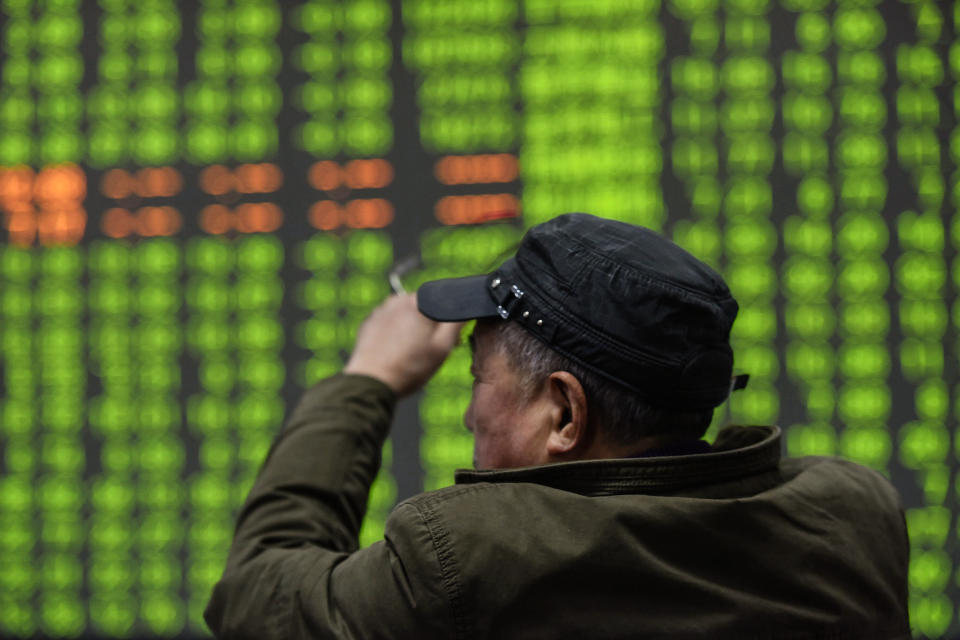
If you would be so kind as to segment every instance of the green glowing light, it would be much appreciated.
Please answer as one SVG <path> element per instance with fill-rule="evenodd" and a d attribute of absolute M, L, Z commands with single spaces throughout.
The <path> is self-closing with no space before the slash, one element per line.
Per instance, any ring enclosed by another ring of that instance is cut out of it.
<path fill-rule="evenodd" d="M 72 598 L 65 596 L 44 595 L 41 599 L 39 608 L 40 626 L 47 633 L 54 636 L 75 636 L 80 634 L 85 626 L 86 618 L 83 603 L 77 598 Z"/>
<path fill-rule="evenodd" d="M 266 39 L 274 37 L 280 27 L 282 19 L 278 6 L 263 4 L 247 4 L 237 7 L 234 11 L 233 20 L 237 34 L 245 37 Z"/>
<path fill-rule="evenodd" d="M 89 160 L 95 167 L 109 167 L 117 164 L 126 156 L 129 134 L 124 128 L 111 125 L 93 128 L 88 135 L 88 148 Z"/>
<path fill-rule="evenodd" d="M 141 12 L 136 20 L 135 29 L 138 40 L 153 46 L 161 47 L 176 40 L 180 34 L 181 24 L 176 14 L 168 10 L 147 10 Z"/>
<path fill-rule="evenodd" d="M 140 602 L 140 613 L 147 626 L 153 633 L 166 635 L 176 633 L 182 629 L 185 623 L 185 607 L 179 599 L 165 593 L 147 591 Z"/>
<path fill-rule="evenodd" d="M 136 59 L 135 68 L 138 74 L 147 79 L 168 81 L 173 81 L 177 73 L 178 67 L 178 62 L 174 52 L 160 49 L 140 51 L 140 55 Z"/>
<path fill-rule="evenodd" d="M 231 71 L 241 76 L 263 76 L 276 74 L 280 67 L 280 50 L 276 47 L 261 43 L 250 42 L 237 48 L 235 55 L 236 63 Z M 230 68 L 225 56 L 217 59 L 217 69 L 209 75 L 222 75 Z"/>
<path fill-rule="evenodd" d="M 383 33 L 390 25 L 392 18 L 390 5 L 382 0 L 358 0 L 347 5 L 344 15 L 343 27 L 345 32 L 352 32 L 361 34 L 370 32 Z"/>
<path fill-rule="evenodd" d="M 199 82 L 188 86 L 184 94 L 184 102 L 186 110 L 194 115 L 206 118 L 222 118 L 228 114 L 230 106 L 230 94 L 227 87 L 218 83 L 210 82 Z"/>
<path fill-rule="evenodd" d="M 250 161 L 261 159 L 271 155 L 277 149 L 276 126 L 266 121 L 252 120 L 244 120 L 234 126 L 230 135 L 234 154 L 238 159 Z"/>
<path fill-rule="evenodd" d="M 235 257 L 233 245 L 219 238 L 197 237 L 189 240 L 187 245 L 186 258 L 188 268 L 192 270 L 198 270 L 214 276 L 224 276 L 234 267 Z"/>
<path fill-rule="evenodd" d="M 263 83 L 252 83 L 244 85 L 237 90 L 234 100 L 236 109 L 240 112 L 252 117 L 274 117 L 279 112 L 282 102 L 282 95 L 280 89 L 275 85 Z"/>
<path fill-rule="evenodd" d="M 228 402 L 224 399 L 219 397 L 206 395 L 206 396 L 193 395 L 187 401 L 187 422 L 201 432 L 217 432 L 226 429 L 230 422 L 232 413 Z"/>
<path fill-rule="evenodd" d="M 238 277 L 236 284 L 236 308 L 241 311 L 274 310 L 279 306 L 282 300 L 283 292 L 283 284 L 280 279 L 256 275 L 246 276 Z"/>
<path fill-rule="evenodd" d="M 270 235 L 256 235 L 243 238 L 237 245 L 237 265 L 239 269 L 247 271 L 275 271 L 282 266 L 284 258 L 284 251 L 283 246 L 277 237 Z"/>
<path fill-rule="evenodd" d="M 886 34 L 886 26 L 882 17 L 874 8 L 857 8 L 840 9 L 834 16 L 833 30 L 836 41 L 842 48 L 855 50 L 876 48 L 884 39 Z"/>
<path fill-rule="evenodd" d="M 212 163 L 226 160 L 227 156 L 228 133 L 226 128 L 222 125 L 210 122 L 199 122 L 187 129 L 186 136 L 186 151 L 191 161 L 198 163 Z"/>
<path fill-rule="evenodd" d="M 20 88 L 29 85 L 31 77 L 31 69 L 30 60 L 26 57 L 14 57 L 6 61 L 3 65 L 3 74 L 5 79 L 10 85 Z"/>
<path fill-rule="evenodd" d="M 315 155 L 321 156 L 326 155 L 333 155 L 339 148 L 339 139 L 335 123 L 331 120 L 326 121 L 312 120 L 303 125 L 300 129 L 298 137 L 298 142 L 303 149 Z"/>
<path fill-rule="evenodd" d="M 819 13 L 807 12 L 798 16 L 795 27 L 796 38 L 803 48 L 812 53 L 820 53 L 828 46 L 831 36 L 831 27 L 827 19 Z"/>

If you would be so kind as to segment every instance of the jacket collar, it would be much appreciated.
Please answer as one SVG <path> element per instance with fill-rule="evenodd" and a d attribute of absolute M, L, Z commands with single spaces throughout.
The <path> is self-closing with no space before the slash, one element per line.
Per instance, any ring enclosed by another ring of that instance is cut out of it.
<path fill-rule="evenodd" d="M 693 455 L 592 460 L 558 463 L 540 466 L 501 470 L 456 470 L 455 477 L 456 484 L 468 484 L 484 482 L 505 483 L 534 483 L 586 495 L 604 495 L 624 493 L 666 493 L 706 482 L 716 483 L 777 468 L 781 456 L 780 449 L 781 429 L 776 426 L 730 426 L 720 431 L 714 443 L 712 452 Z"/>

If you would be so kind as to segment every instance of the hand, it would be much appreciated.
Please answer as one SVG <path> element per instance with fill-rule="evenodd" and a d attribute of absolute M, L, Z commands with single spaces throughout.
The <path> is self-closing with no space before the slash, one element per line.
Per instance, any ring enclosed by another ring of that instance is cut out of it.
<path fill-rule="evenodd" d="M 419 313 L 415 294 L 403 294 L 390 297 L 373 311 L 359 328 L 353 353 L 344 369 L 344 373 L 367 375 L 378 379 L 386 384 L 399 396 L 405 396 L 421 388 L 437 370 L 458 342 L 463 323 L 442 323 L 431 320 Z"/>

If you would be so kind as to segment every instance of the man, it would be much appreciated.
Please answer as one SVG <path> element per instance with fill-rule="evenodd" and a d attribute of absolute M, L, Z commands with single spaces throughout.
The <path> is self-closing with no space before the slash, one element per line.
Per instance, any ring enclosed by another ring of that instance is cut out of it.
<path fill-rule="evenodd" d="M 897 493 L 879 474 L 847 462 L 824 458 L 781 460 L 778 427 L 732 427 L 722 431 L 712 446 L 700 440 L 716 408 L 736 385 L 728 336 L 738 307 L 719 275 L 672 243 L 645 229 L 584 214 L 569 214 L 530 229 L 514 257 L 491 274 L 427 283 L 413 296 L 393 297 L 376 310 L 362 326 L 345 372 L 309 390 L 270 453 L 242 511 L 223 578 L 215 588 L 205 618 L 217 636 L 235 638 L 813 638 L 853 639 L 910 638 L 906 606 L 907 535 Z M 396 398 L 414 392 L 430 378 L 459 339 L 460 320 L 479 319 L 472 337 L 474 390 L 464 421 L 475 437 L 474 471 L 458 471 L 456 486 L 414 497 L 395 508 L 386 525 L 384 541 L 357 552 L 357 535 Z"/>

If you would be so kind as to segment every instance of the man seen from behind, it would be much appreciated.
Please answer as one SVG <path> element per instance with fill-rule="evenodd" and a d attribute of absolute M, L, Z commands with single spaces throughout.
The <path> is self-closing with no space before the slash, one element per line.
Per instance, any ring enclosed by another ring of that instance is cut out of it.
<path fill-rule="evenodd" d="M 240 515 L 224 575 L 215 588 L 204 617 L 217 637 L 269 639 L 344 638 L 738 638 L 907 639 L 907 536 L 898 495 L 883 476 L 837 458 L 782 458 L 778 426 L 727 426 L 710 445 L 702 439 L 714 412 L 745 379 L 734 377 L 729 335 L 738 307 L 722 278 L 708 266 L 649 229 L 583 214 L 566 214 L 529 229 L 514 257 L 489 274 L 426 283 L 416 295 L 392 296 L 364 322 L 345 370 L 309 389 L 275 442 Z M 463 422 L 474 437 L 474 470 L 457 472 L 455 486 L 414 496 L 393 509 L 382 541 L 359 551 L 357 537 L 396 401 L 422 388 L 458 342 L 463 321 L 477 320 L 471 336 L 473 391 Z"/>

